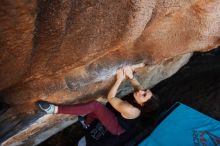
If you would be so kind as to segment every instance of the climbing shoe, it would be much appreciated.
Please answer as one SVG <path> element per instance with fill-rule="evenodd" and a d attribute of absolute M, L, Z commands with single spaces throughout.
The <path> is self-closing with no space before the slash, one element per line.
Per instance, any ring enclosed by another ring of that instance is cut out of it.
<path fill-rule="evenodd" d="M 55 106 L 56 105 L 52 104 L 42 101 L 38 101 L 36 104 L 41 110 L 48 114 L 53 114 L 55 110 Z"/>

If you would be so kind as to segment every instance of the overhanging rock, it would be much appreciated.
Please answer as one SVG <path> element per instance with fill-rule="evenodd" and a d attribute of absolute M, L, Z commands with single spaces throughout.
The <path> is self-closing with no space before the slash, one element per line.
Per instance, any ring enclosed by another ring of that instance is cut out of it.
<path fill-rule="evenodd" d="M 147 64 L 146 68 L 138 70 L 139 76 L 146 88 L 154 85 L 159 81 L 169 76 L 177 70 L 181 65 L 173 65 L 172 60 L 177 63 L 181 60 L 188 60 L 187 54 L 185 59 L 176 59 L 181 55 L 196 51 L 206 51 L 220 45 L 220 0 L 136 0 L 122 1 L 100 0 L 30 0 L 26 1 L 2 0 L 0 3 L 0 81 L 0 101 L 10 107 L 1 117 L 0 122 L 1 129 L 0 133 L 1 137 L 11 138 L 9 143 L 18 142 L 17 139 L 26 143 L 28 140 L 28 135 L 21 137 L 15 135 L 20 133 L 15 130 L 11 136 L 9 131 L 14 128 L 21 126 L 23 130 L 34 124 L 38 118 L 34 104 L 37 100 L 44 100 L 56 103 L 80 103 L 95 99 L 100 96 L 105 96 L 114 81 L 114 77 L 116 69 L 124 65 L 131 65 L 143 62 Z M 126 82 L 119 93 L 124 94 L 132 90 Z M 155 69 L 161 64 L 167 64 L 164 69 Z M 38 133 L 46 131 L 43 127 Z M 35 132 L 29 132 L 30 135 Z M 32 138 L 29 139 L 33 142 Z"/>
<path fill-rule="evenodd" d="M 49 137 L 71 124 L 76 120 L 74 116 L 60 115 L 45 115 L 39 112 L 36 113 L 29 108 L 28 109 L 29 111 L 18 112 L 20 110 L 16 109 L 17 112 L 13 112 L 10 115 L 9 111 L 15 110 L 13 106 L 12 108 L 2 115 L 1 116 L 1 120 L 4 116 L 4 121 L 1 121 L 1 128 L 4 132 L 3 134 L 1 131 L 1 142 L 3 146 L 7 146 L 10 145 L 14 146 L 21 145 L 36 145 L 45 140 Z M 145 88 L 151 87 L 162 80 L 167 78 L 179 70 L 179 68 L 186 64 L 191 56 L 192 53 L 188 54 L 163 61 L 161 64 L 148 66 L 141 68 L 137 69 L 137 76 L 140 81 Z M 129 82 L 125 82 L 119 90 L 120 96 L 127 94 L 132 91 L 132 87 Z M 103 95 L 104 93 L 97 95 L 100 93 L 94 93 L 94 95 L 91 94 L 88 98 L 93 99 Z M 11 123 L 11 128 L 5 126 L 9 123 Z M 105 87 L 100 87 L 104 84 L 100 83 L 101 84 L 99 88 L 107 88 Z M 20 107 L 25 106 L 25 104 L 21 104 Z M 16 123 L 14 123 L 15 120 L 19 121 Z M 12 118 L 10 117 L 15 117 L 17 118 Z M 17 116 L 22 115 L 24 116 Z"/>

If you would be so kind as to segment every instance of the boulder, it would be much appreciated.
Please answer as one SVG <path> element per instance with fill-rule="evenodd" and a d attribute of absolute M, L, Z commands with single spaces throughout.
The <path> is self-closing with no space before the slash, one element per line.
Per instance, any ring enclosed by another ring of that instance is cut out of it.
<path fill-rule="evenodd" d="M 68 0 L 23 0 L 19 1 L 7 0 L 0 1 L 0 38 L 0 101 L 7 107 L 0 119 L 0 125 L 4 127 L 6 123 L 11 122 L 12 124 L 1 131 L 2 143 L 9 144 L 6 139 L 10 140 L 10 144 L 21 145 L 19 142 L 29 140 L 33 142 L 34 136 L 44 132 L 48 128 L 43 128 L 40 122 L 36 122 L 43 116 L 37 113 L 34 103 L 39 100 L 44 100 L 59 104 L 81 103 L 96 99 L 99 97 L 105 97 L 114 80 L 115 71 L 120 67 L 124 65 L 134 65 L 140 63 L 146 63 L 145 68 L 140 68 L 137 72 L 145 88 L 151 87 L 160 81 L 170 76 L 178 70 L 181 66 L 185 64 L 191 55 L 190 53 L 196 51 L 206 51 L 214 48 L 220 44 L 220 0 L 214 0 L 129 0 L 125 1 L 97 0 L 76 0 L 72 1 Z M 32 126 L 30 125 L 38 125 L 42 130 L 29 133 L 19 138 L 14 138 Z M 125 83 L 120 90 L 122 95 L 132 91 L 131 87 Z M 40 142 L 39 138 L 34 145 Z M 57 127 L 53 123 L 51 127 Z"/>

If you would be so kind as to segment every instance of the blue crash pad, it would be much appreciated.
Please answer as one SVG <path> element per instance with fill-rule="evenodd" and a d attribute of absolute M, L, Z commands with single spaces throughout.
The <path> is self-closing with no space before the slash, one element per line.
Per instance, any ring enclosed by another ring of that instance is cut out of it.
<path fill-rule="evenodd" d="M 193 109 L 183 104 L 177 103 L 178 105 L 175 109 L 168 114 L 160 123 L 151 134 L 140 143 L 139 146 L 220 146 L 220 122 L 212 118 Z"/>

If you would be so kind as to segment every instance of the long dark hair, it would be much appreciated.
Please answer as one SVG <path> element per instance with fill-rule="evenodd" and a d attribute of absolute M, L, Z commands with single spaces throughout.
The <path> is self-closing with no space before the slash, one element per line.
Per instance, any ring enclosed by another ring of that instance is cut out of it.
<path fill-rule="evenodd" d="M 128 102 L 137 108 L 141 111 L 141 113 L 140 117 L 145 119 L 150 117 L 158 111 L 159 111 L 159 107 L 160 107 L 159 101 L 160 101 L 157 95 L 153 94 L 151 98 L 145 102 L 142 106 L 136 102 L 136 100 L 134 98 L 133 93 L 129 94 L 126 97 L 126 101 Z"/>
<path fill-rule="evenodd" d="M 157 95 L 153 94 L 151 98 L 147 101 L 146 101 L 142 107 L 140 108 L 141 112 L 141 118 L 146 119 L 153 118 L 155 115 L 156 114 L 158 113 L 160 105 L 159 101 L 160 103 L 160 101 Z"/>

